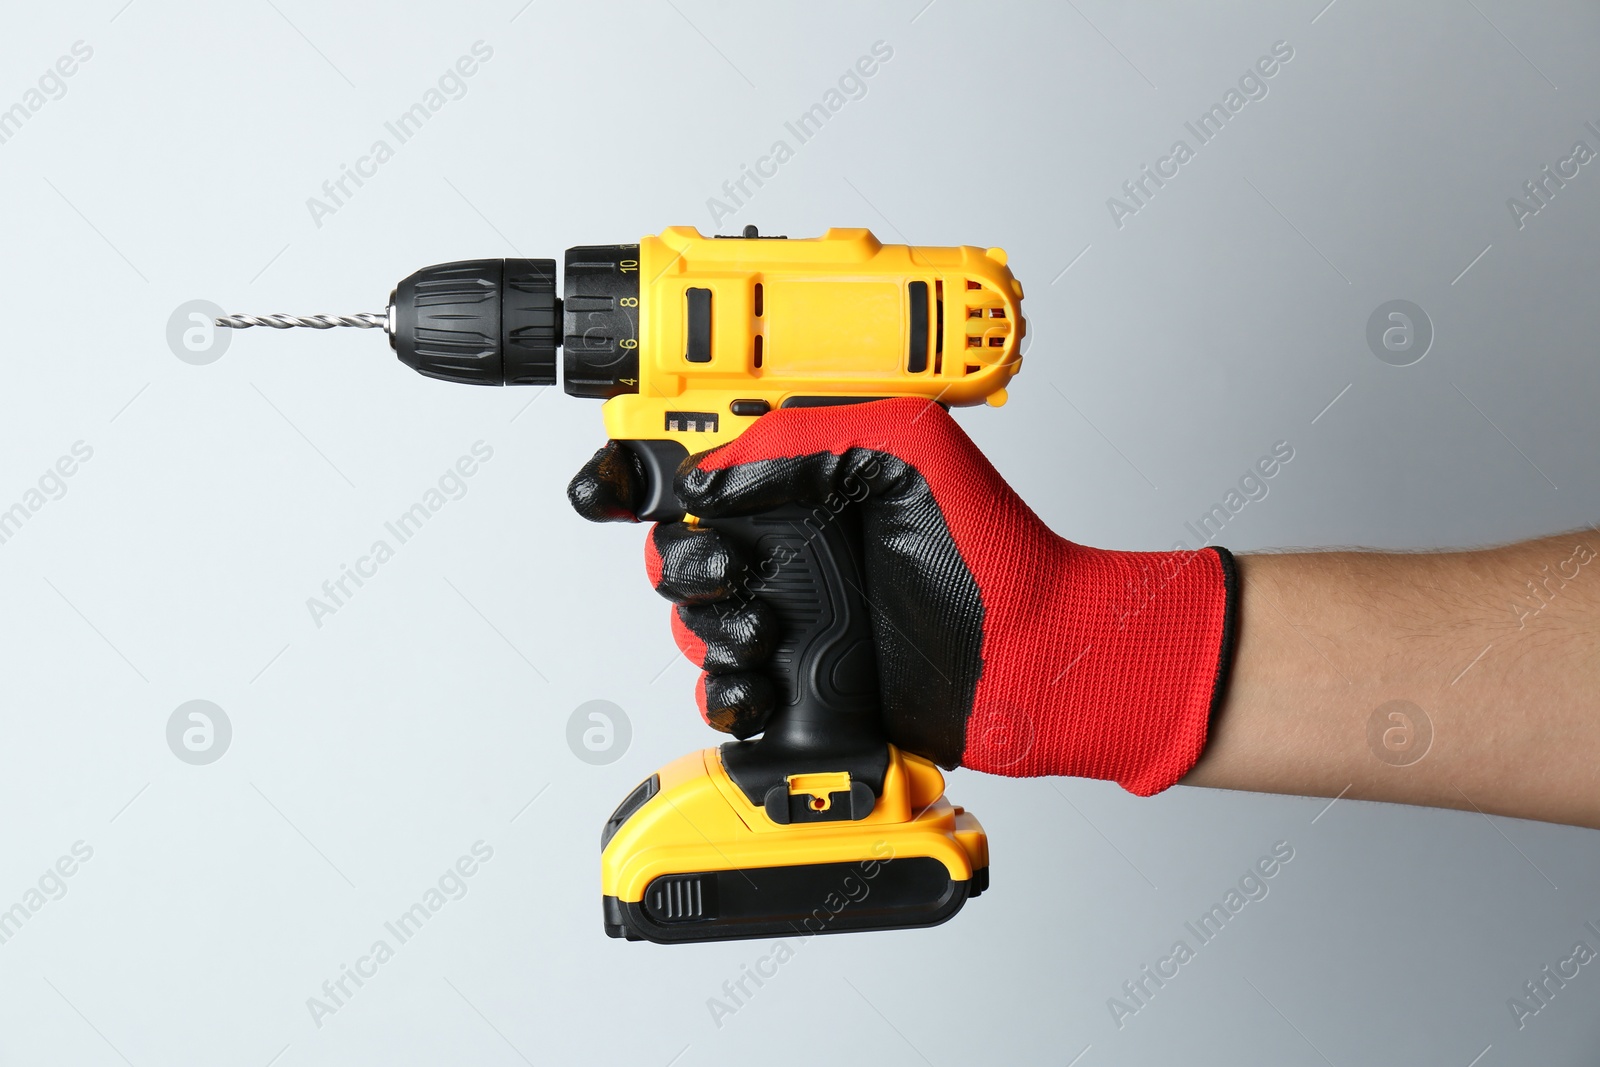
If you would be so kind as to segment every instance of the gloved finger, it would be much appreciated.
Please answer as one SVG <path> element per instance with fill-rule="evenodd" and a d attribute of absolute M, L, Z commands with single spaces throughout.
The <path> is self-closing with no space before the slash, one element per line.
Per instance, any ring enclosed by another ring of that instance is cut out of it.
<path fill-rule="evenodd" d="M 680 604 L 703 604 L 735 597 L 740 580 L 746 572 L 746 564 L 736 551 L 712 528 L 680 522 L 655 524 L 645 543 L 646 570 L 652 586 L 666 598 Z"/>
<path fill-rule="evenodd" d="M 575 474 L 568 487 L 569 501 L 580 516 L 595 522 L 635 522 L 639 496 L 645 480 L 642 464 L 633 452 L 615 441 L 609 441 Z"/>
<path fill-rule="evenodd" d="M 715 729 L 743 740 L 763 731 L 776 704 L 777 694 L 773 683 L 763 674 L 748 672 L 726 674 L 704 674 L 696 688 L 696 700 L 704 721 Z"/>
<path fill-rule="evenodd" d="M 760 417 L 733 442 L 686 459 L 677 472 L 675 490 L 688 512 L 703 517 L 756 513 L 787 503 L 814 505 L 863 499 L 901 486 L 920 467 L 937 468 L 940 463 L 987 463 L 943 408 L 927 399 L 897 398 L 865 403 L 825 407 L 780 409 Z"/>
<path fill-rule="evenodd" d="M 744 671 L 759 666 L 770 658 L 780 633 L 780 623 L 773 609 L 761 599 L 748 598 L 741 601 L 725 600 L 703 605 L 681 605 L 673 607 L 671 626 L 674 638 L 680 649 L 695 665 L 713 673 Z"/>

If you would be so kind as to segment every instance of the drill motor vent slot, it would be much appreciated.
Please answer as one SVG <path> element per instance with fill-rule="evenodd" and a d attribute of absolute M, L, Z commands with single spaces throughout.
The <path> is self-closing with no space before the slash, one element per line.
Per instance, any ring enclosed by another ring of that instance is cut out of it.
<path fill-rule="evenodd" d="M 1001 294 L 973 279 L 968 279 L 965 324 L 967 350 L 1006 349 L 1013 336 L 1013 328 Z M 965 363 L 965 372 L 970 375 L 979 372 L 991 364 L 989 355 L 984 353 L 985 363 Z M 980 358 L 976 352 L 971 352 L 972 358 Z"/>

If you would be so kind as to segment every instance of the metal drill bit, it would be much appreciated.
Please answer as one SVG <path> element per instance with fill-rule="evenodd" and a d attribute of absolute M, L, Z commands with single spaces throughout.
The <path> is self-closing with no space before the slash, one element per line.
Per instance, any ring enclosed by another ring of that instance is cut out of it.
<path fill-rule="evenodd" d="M 296 327 L 323 330 L 339 327 L 367 329 L 388 329 L 388 312 L 333 316 L 328 315 L 294 316 L 279 314 L 254 316 L 246 315 L 220 316 L 214 320 L 216 326 L 221 328 L 242 329 L 258 326 L 280 329 L 287 329 Z"/>

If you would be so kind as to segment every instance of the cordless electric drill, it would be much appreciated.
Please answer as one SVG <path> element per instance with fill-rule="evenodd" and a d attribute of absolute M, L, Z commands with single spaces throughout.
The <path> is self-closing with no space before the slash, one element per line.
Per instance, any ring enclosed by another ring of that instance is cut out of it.
<path fill-rule="evenodd" d="M 557 347 L 564 351 L 563 389 L 571 396 L 600 399 L 607 434 L 636 453 L 646 478 L 642 520 L 684 520 L 672 483 L 681 460 L 732 440 L 770 410 L 911 396 L 946 405 L 1001 404 L 1020 363 L 1022 289 L 1000 248 L 884 246 L 866 229 L 831 229 L 820 238 L 704 237 L 691 227 L 674 227 L 636 243 L 568 249 L 560 297 L 554 259 L 473 260 L 428 267 L 398 283 L 385 313 L 341 317 L 235 316 L 218 319 L 219 327 L 384 328 L 401 362 L 432 378 L 486 385 L 555 385 Z M 629 794 L 606 822 L 601 838 L 604 928 L 611 936 L 672 942 L 927 926 L 945 921 L 988 885 L 987 840 L 978 820 L 943 797 L 943 776 L 933 762 L 888 743 L 882 727 L 858 521 L 845 502 L 838 509 L 789 506 L 757 515 L 707 521 L 752 561 L 744 593 L 768 601 L 785 633 L 770 665 L 781 698 L 761 737 L 694 752 L 661 768 Z"/>

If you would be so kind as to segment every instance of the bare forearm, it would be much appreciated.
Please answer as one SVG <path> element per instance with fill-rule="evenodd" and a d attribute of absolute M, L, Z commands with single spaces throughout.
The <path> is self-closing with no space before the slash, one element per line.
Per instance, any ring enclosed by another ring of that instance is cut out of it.
<path fill-rule="evenodd" d="M 1600 610 L 1600 537 L 1586 531 L 1483 551 L 1421 554 L 1342 552 L 1239 556 L 1241 591 L 1238 644 L 1229 689 L 1206 752 L 1184 784 L 1293 794 L 1348 797 L 1467 809 L 1600 828 Z"/>

